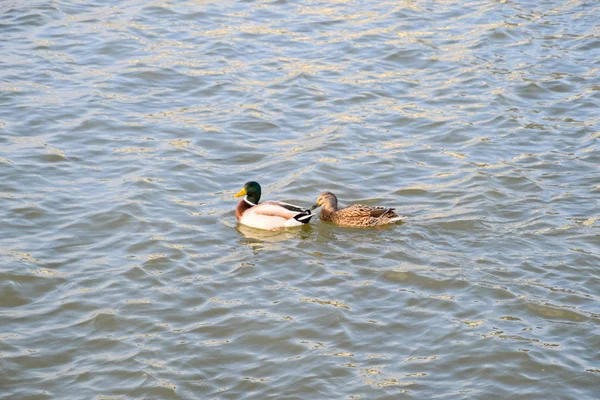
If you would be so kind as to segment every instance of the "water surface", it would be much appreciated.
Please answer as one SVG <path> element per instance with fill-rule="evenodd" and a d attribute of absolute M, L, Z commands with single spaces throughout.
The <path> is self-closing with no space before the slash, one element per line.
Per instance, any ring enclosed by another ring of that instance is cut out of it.
<path fill-rule="evenodd" d="M 0 397 L 10 399 L 205 399 L 350 399 L 445 398 L 593 399 L 600 394 L 600 203 L 600 111 L 600 5 L 585 1 L 400 1 L 125 1 L 91 2 L 5 1 L 0 4 L 0 363 Z M 336 192 L 342 204 L 360 203 L 393 206 L 408 219 L 401 225 L 382 229 L 352 230 L 319 222 L 286 232 L 262 232 L 236 225 L 233 196 L 248 179 L 261 182 L 264 197 L 310 206 L 322 189 Z"/>

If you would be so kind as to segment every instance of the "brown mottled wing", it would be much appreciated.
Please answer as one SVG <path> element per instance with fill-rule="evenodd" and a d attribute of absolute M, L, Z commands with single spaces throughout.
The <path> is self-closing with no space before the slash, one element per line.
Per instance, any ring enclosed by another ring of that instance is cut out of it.
<path fill-rule="evenodd" d="M 397 218 L 398 216 L 396 213 L 394 208 L 387 208 L 381 207 L 384 208 L 384 212 L 383 212 L 376 217 L 382 217 L 386 219 L 393 218 Z"/>
<path fill-rule="evenodd" d="M 357 204 L 342 209 L 338 211 L 339 218 L 367 218 L 372 217 L 377 218 L 383 215 L 390 216 L 394 215 L 394 210 L 386 207 L 376 206 L 369 206 Z"/>
<path fill-rule="evenodd" d="M 366 206 L 361 205 L 363 204 L 355 204 L 350 206 L 343 208 L 336 213 L 337 217 L 340 218 L 352 219 L 357 218 L 369 218 L 373 216 L 374 207 Z M 379 210 L 380 216 L 386 210 L 382 207 L 380 211 Z"/>
<path fill-rule="evenodd" d="M 395 215 L 394 210 L 395 209 L 391 208 L 376 206 L 378 207 L 372 207 L 371 214 L 371 216 L 378 218 L 382 216 L 389 217 L 393 216 Z"/>

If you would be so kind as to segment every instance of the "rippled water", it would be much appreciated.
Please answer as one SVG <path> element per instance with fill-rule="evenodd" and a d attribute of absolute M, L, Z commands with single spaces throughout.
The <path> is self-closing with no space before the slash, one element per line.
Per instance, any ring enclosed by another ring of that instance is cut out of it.
<path fill-rule="evenodd" d="M 600 397 L 600 177 L 598 143 L 600 136 L 600 5 L 593 1 L 357 1 L 100 1 L 70 2 L 9 0 L 0 3 L 0 212 L 0 397 L 13 399 L 74 398 L 356 399 L 449 398 L 591 399 Z M 264 197 L 310 206 L 322 189 L 334 191 L 344 205 L 356 202 L 394 206 L 408 218 L 403 225 L 382 229 L 345 229 L 316 221 L 307 227 L 283 232 L 262 232 L 236 225 L 233 195 L 250 179 L 262 182 Z"/>

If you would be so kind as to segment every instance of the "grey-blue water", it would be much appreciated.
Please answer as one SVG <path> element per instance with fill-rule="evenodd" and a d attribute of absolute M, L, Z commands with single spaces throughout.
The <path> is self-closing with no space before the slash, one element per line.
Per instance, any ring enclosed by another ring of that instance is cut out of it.
<path fill-rule="evenodd" d="M 4 399 L 600 399 L 600 4 L 595 1 L 203 1 L 4 1 L 0 3 L 0 395 Z M 314 219 L 309 226 L 280 232 L 262 232 L 236 225 L 234 195 L 249 179 L 261 182 L 264 198 L 311 206 L 323 189 L 335 192 L 343 205 L 355 203 L 392 206 L 407 218 L 404 224 L 382 229 L 344 229 Z"/>

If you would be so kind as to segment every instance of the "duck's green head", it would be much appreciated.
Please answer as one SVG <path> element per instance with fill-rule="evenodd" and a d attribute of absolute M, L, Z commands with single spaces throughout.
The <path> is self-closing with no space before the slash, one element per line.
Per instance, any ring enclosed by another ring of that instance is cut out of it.
<path fill-rule="evenodd" d="M 261 187 L 256 181 L 251 181 L 244 184 L 244 186 L 234 197 L 246 196 L 249 201 L 257 205 L 261 196 Z"/>

